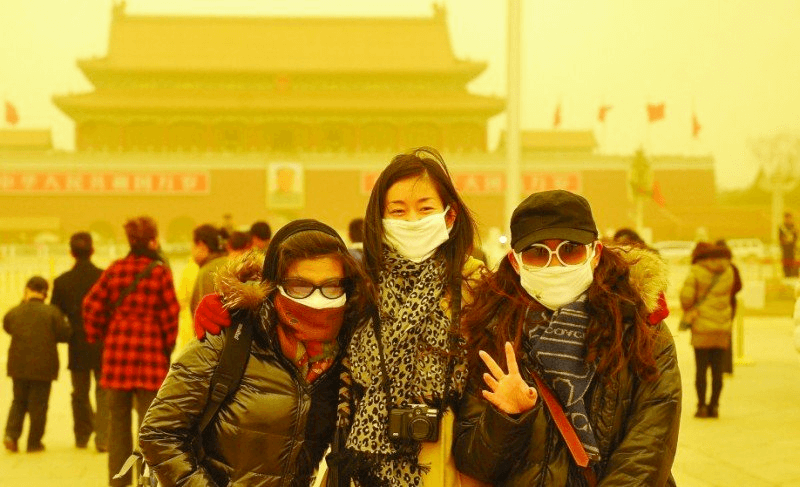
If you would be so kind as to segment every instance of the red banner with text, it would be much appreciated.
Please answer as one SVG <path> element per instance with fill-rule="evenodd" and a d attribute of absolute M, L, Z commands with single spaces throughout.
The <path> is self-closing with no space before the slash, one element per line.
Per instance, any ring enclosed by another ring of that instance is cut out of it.
<path fill-rule="evenodd" d="M 210 178 L 208 172 L 200 171 L 170 172 L 137 172 L 115 171 L 102 172 L 90 171 L 0 171 L 0 192 L 9 193 L 64 193 L 125 194 L 209 194 Z"/>

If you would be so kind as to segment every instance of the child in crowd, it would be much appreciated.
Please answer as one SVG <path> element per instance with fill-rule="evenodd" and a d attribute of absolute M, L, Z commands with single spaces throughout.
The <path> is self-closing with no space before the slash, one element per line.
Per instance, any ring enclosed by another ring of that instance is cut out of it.
<path fill-rule="evenodd" d="M 13 381 L 13 399 L 9 413 L 4 436 L 4 447 L 11 452 L 18 452 L 18 440 L 21 435 L 24 418 L 27 412 L 30 418 L 30 425 L 27 443 L 27 452 L 37 452 L 45 450 L 41 441 L 45 428 L 51 386 L 51 382 L 57 378 L 59 366 L 57 343 L 67 341 L 71 334 L 70 322 L 56 307 L 45 303 L 49 287 L 47 281 L 39 276 L 34 276 L 27 282 L 22 303 L 9 311 L 3 318 L 3 329 L 12 336 L 8 355 L 7 372 Z"/>

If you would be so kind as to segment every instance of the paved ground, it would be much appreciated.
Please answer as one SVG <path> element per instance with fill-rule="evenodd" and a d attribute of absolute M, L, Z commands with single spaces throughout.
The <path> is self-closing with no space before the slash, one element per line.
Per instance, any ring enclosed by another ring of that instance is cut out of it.
<path fill-rule="evenodd" d="M 684 406 L 678 452 L 673 472 L 680 487 L 776 486 L 800 486 L 800 356 L 793 350 L 791 342 L 792 323 L 789 317 L 747 316 L 745 320 L 746 356 L 753 364 L 736 366 L 733 376 L 726 376 L 721 402 L 719 419 L 694 419 L 693 415 L 696 400 L 693 385 L 694 363 L 688 335 L 684 333 L 676 335 L 684 387 Z M 61 378 L 53 385 L 47 431 L 44 440 L 48 451 L 34 454 L 0 452 L 0 487 L 45 486 L 72 487 L 98 487 L 106 485 L 106 456 L 91 449 L 77 450 L 73 443 L 68 374 L 62 370 Z M 11 381 L 3 376 L 0 380 L 0 419 L 3 427 L 11 398 Z M 9 338 L 4 333 L 0 339 L 0 361 L 4 367 Z M 667 320 L 674 329 L 678 318 L 674 316 Z"/>

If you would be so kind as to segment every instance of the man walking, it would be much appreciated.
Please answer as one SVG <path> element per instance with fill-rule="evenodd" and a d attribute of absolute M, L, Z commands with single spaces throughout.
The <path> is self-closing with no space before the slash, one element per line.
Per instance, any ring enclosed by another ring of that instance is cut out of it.
<path fill-rule="evenodd" d="M 126 486 L 132 484 L 130 471 L 123 478 L 113 479 L 133 450 L 131 409 L 135 406 L 139 425 L 168 371 L 170 355 L 175 344 L 177 332 L 179 308 L 170 271 L 162 264 L 158 249 L 157 229 L 155 221 L 149 217 L 137 217 L 126 222 L 124 228 L 130 247 L 130 253 L 125 257 L 112 263 L 90 290 L 83 302 L 83 319 L 88 343 L 104 341 L 101 380 L 101 385 L 106 388 L 110 420 L 108 437 L 109 453 L 109 486 Z"/>
<path fill-rule="evenodd" d="M 797 277 L 797 266 L 795 262 L 795 253 L 798 237 L 798 232 L 793 220 L 793 215 L 789 212 L 785 212 L 783 221 L 778 230 L 778 235 L 782 253 L 782 260 L 785 277 Z"/>
<path fill-rule="evenodd" d="M 81 307 L 84 298 L 94 283 L 100 278 L 103 271 L 91 262 L 93 251 L 92 236 L 86 232 L 79 232 L 70 237 L 70 251 L 75 261 L 73 268 L 59 276 L 54 281 L 51 304 L 56 306 L 67 316 L 73 329 L 68 348 L 68 368 L 71 372 L 72 388 L 72 409 L 74 425 L 75 443 L 77 448 L 86 448 L 91 435 L 95 432 L 95 445 L 98 451 L 103 452 L 107 451 L 108 412 L 107 408 L 106 391 L 99 383 L 101 371 L 102 343 L 88 343 L 84 329 Z M 91 377 L 94 373 L 95 399 L 96 413 L 93 409 L 90 399 Z"/>

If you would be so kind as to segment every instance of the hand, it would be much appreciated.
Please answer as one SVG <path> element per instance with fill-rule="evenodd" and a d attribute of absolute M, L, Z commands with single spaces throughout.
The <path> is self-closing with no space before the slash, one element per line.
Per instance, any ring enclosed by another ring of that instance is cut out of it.
<path fill-rule="evenodd" d="M 482 390 L 482 396 L 500 410 L 507 414 L 518 414 L 526 412 L 533 408 L 538 397 L 537 391 L 528 385 L 521 377 L 512 344 L 509 342 L 505 342 L 505 351 L 508 368 L 508 374 L 504 373 L 500 366 L 484 351 L 479 351 L 479 355 L 486 365 L 491 373 L 483 373 L 483 379 L 492 391 Z"/>
<path fill-rule="evenodd" d="M 199 341 L 202 340 L 207 332 L 213 335 L 220 334 L 222 327 L 230 326 L 231 320 L 229 312 L 224 308 L 220 297 L 216 294 L 208 294 L 201 299 L 195 311 L 194 322 L 195 333 Z"/>

